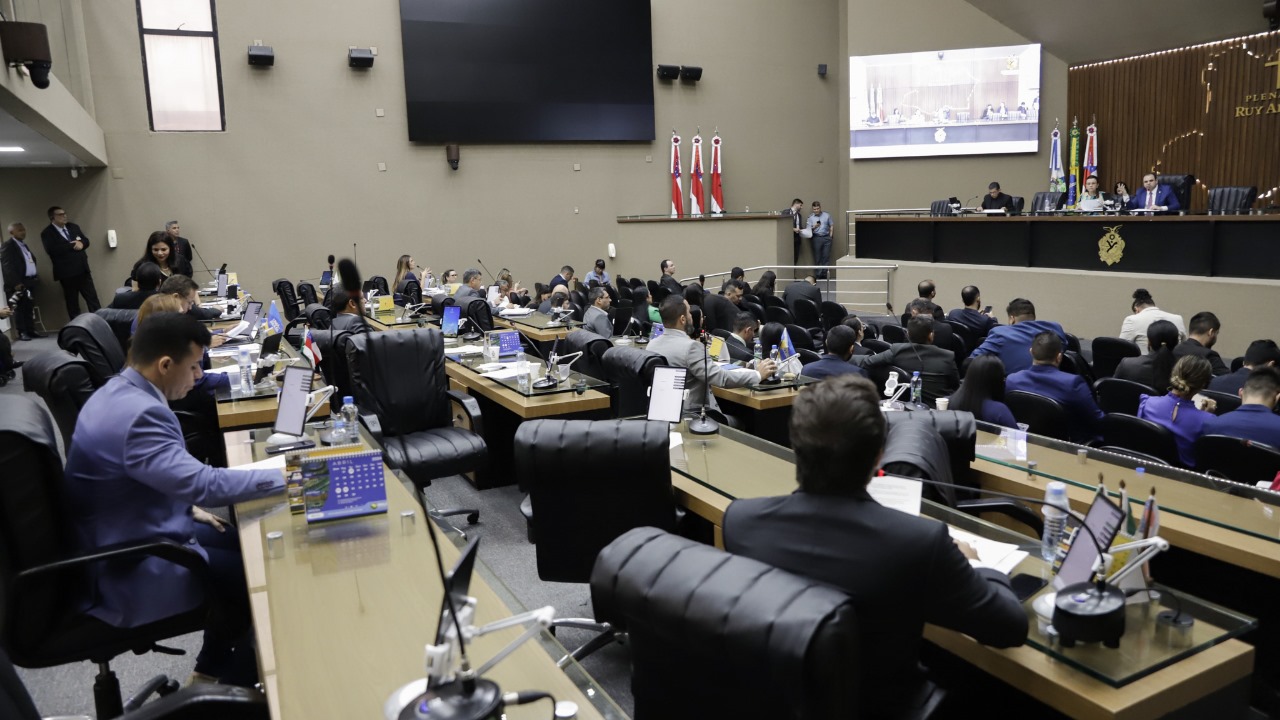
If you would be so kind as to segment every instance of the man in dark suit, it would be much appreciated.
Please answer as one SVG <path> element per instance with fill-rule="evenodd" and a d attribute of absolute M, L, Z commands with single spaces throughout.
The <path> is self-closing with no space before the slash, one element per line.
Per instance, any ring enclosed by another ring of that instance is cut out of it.
<path fill-rule="evenodd" d="M 758 320 L 749 312 L 738 312 L 734 318 L 732 328 L 726 340 L 726 344 L 731 360 L 744 362 L 749 365 L 754 359 L 754 343 L 758 328 Z"/>
<path fill-rule="evenodd" d="M 909 303 L 907 307 L 909 317 L 904 325 L 909 324 L 910 317 L 923 316 L 931 318 L 933 322 L 933 331 L 934 335 L 933 344 L 944 349 L 951 349 L 955 331 L 945 320 L 940 318 L 942 312 L 940 307 L 929 300 L 922 298 L 917 298 Z"/>
<path fill-rule="evenodd" d="M 25 226 L 19 222 L 13 222 L 8 227 L 8 237 L 0 248 L 0 267 L 2 267 L 4 293 L 7 298 L 17 298 L 13 308 L 15 322 L 21 341 L 28 341 L 38 337 L 46 337 L 43 333 L 36 332 L 34 324 L 34 306 L 31 293 L 39 284 L 36 259 L 25 241 L 26 235 Z"/>
<path fill-rule="evenodd" d="M 1209 360 L 1215 377 L 1229 374 L 1230 370 L 1217 352 L 1212 349 L 1218 339 L 1221 325 L 1219 320 L 1213 312 L 1204 311 L 1193 315 L 1188 325 L 1187 339 L 1173 349 L 1175 360 L 1187 355 L 1193 355 Z"/>
<path fill-rule="evenodd" d="M 794 303 L 797 298 L 809 299 L 821 308 L 822 296 L 820 288 L 816 284 L 816 278 L 812 275 L 808 275 L 802 280 L 796 280 L 786 286 L 783 295 L 783 300 L 789 311 L 795 315 Z"/>
<path fill-rule="evenodd" d="M 835 376 L 851 374 L 866 376 L 866 371 L 848 361 L 853 355 L 856 333 L 846 325 L 838 325 L 831 328 L 825 339 L 825 354 L 818 360 L 804 366 L 801 374 L 807 377 L 822 379 Z"/>
<path fill-rule="evenodd" d="M 565 286 L 567 292 L 574 289 L 573 283 L 575 270 L 570 266 L 566 265 L 561 268 L 560 273 L 552 278 L 547 287 L 553 289 L 560 285 Z"/>
<path fill-rule="evenodd" d="M 1237 409 L 1219 416 L 1207 418 L 1204 423 L 1202 433 L 1206 435 L 1222 435 L 1249 440 L 1280 448 L 1280 417 L 1273 412 L 1280 397 L 1280 370 L 1270 366 L 1264 366 L 1250 372 L 1239 394 L 1243 404 Z"/>
<path fill-rule="evenodd" d="M 803 201 L 799 198 L 795 198 L 788 209 L 783 214 L 792 216 L 794 248 L 793 246 L 793 265 L 799 265 L 800 254 L 802 243 L 802 231 L 806 229 L 805 220 L 803 214 Z"/>
<path fill-rule="evenodd" d="M 169 220 L 165 226 L 165 230 L 173 242 L 175 252 L 186 260 L 190 264 L 194 262 L 193 253 L 190 241 L 180 235 L 181 228 L 177 220 Z"/>
<path fill-rule="evenodd" d="M 873 354 L 871 350 L 862 344 L 865 336 L 865 324 L 855 315 L 850 315 L 843 320 L 842 324 L 855 331 L 855 343 L 853 351 L 853 355 L 858 356 Z"/>
<path fill-rule="evenodd" d="M 892 344 L 889 350 L 871 355 L 853 356 L 851 362 L 869 371 L 880 370 L 869 374 L 876 379 L 886 374 L 891 366 L 895 366 L 909 373 L 920 372 L 922 381 L 922 400 L 931 407 L 939 397 L 947 397 L 959 387 L 959 376 L 953 352 L 937 347 L 933 343 L 933 317 L 918 316 L 911 319 L 907 328 L 909 342 Z"/>
<path fill-rule="evenodd" d="M 1006 379 L 1006 391 L 1024 391 L 1038 394 L 1054 399 L 1063 405 L 1068 415 L 1068 429 L 1072 442 L 1087 442 L 1096 438 L 1099 423 L 1103 416 L 1086 381 L 1079 375 L 1062 371 L 1058 367 L 1062 357 L 1063 344 L 1057 333 L 1046 331 L 1037 335 L 1032 342 L 1031 349 L 1032 365 L 1028 369 L 1010 374 Z"/>
<path fill-rule="evenodd" d="M 661 274 L 658 283 L 659 286 L 666 289 L 670 294 L 679 296 L 683 294 L 684 287 L 674 277 L 676 267 L 674 261 L 669 259 L 663 259 L 660 264 L 660 268 Z"/>
<path fill-rule="evenodd" d="M 915 717 L 932 703 L 935 689 L 918 662 L 922 631 L 925 622 L 958 631 L 994 647 L 1014 647 L 1026 641 L 1028 620 L 1005 575 L 990 569 L 974 569 L 967 558 L 978 557 L 971 547 L 953 542 L 944 524 L 882 507 L 866 491 L 885 444 L 886 426 L 875 385 L 860 376 L 840 376 L 803 389 L 796 398 L 789 424 L 799 490 L 787 496 L 735 500 L 726 511 L 723 524 L 725 549 L 840 588 L 855 598 L 860 644 L 867 660 L 853 668 L 859 688 L 860 717 Z"/>
<path fill-rule="evenodd" d="M 1241 368 L 1226 375 L 1214 377 L 1210 383 L 1209 390 L 1235 395 L 1240 392 L 1251 372 L 1262 367 L 1275 366 L 1280 362 L 1280 349 L 1274 340 L 1264 339 L 1252 342 L 1246 350 Z"/>
<path fill-rule="evenodd" d="M 1161 214 L 1173 214 L 1180 210 L 1180 204 L 1171 186 L 1159 184 L 1154 173 L 1147 173 L 1143 178 L 1143 188 L 1134 193 L 1127 204 L 1128 209 L 1149 209 Z"/>
<path fill-rule="evenodd" d="M 69 318 L 75 318 L 80 312 L 78 296 L 83 296 L 89 312 L 96 312 L 101 306 L 90 270 L 86 252 L 90 242 L 87 236 L 77 224 L 67 222 L 68 216 L 63 208 L 55 206 L 48 209 L 48 216 L 51 222 L 41 233 L 42 244 L 51 259 L 54 279 L 62 283 L 64 298 Z"/>
<path fill-rule="evenodd" d="M 743 309 L 741 305 L 743 295 L 748 288 L 742 280 L 726 280 L 723 286 L 721 294 L 709 294 L 704 297 L 701 304 L 702 308 L 704 328 L 709 332 L 715 330 L 726 330 L 731 331 L 736 317 Z"/>
<path fill-rule="evenodd" d="M 1013 213 L 1014 206 L 1012 197 L 1002 192 L 1000 184 L 994 181 L 989 184 L 988 194 L 983 197 L 981 204 L 981 209 L 986 210 L 1003 210 L 1007 213 Z"/>
<path fill-rule="evenodd" d="M 159 267 L 154 263 L 147 262 L 141 264 L 135 273 L 135 281 L 139 289 L 116 293 L 108 308 L 139 310 L 146 299 L 158 293 L 164 277 Z"/>
<path fill-rule="evenodd" d="M 972 329 L 972 336 L 975 340 L 987 336 L 991 329 L 999 324 L 995 318 L 988 314 L 981 312 L 982 300 L 979 288 L 970 284 L 962 289 L 962 299 L 964 306 L 950 311 L 947 316 L 948 320 L 958 322 Z"/>

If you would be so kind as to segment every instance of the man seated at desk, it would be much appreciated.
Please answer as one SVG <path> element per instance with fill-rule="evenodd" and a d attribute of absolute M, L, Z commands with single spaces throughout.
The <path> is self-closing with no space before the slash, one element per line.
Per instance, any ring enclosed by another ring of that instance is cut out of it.
<path fill-rule="evenodd" d="M 974 338 L 983 338 L 995 327 L 999 325 L 998 321 L 992 316 L 981 311 L 982 301 L 979 287 L 972 285 L 968 285 L 961 289 L 963 307 L 951 310 L 947 316 L 948 320 L 958 322 L 968 327 L 972 330 Z"/>
<path fill-rule="evenodd" d="M 486 294 L 483 288 L 483 278 L 480 270 L 472 268 L 464 271 L 462 284 L 453 295 L 455 304 L 461 307 L 465 307 L 471 298 L 486 299 Z"/>
<path fill-rule="evenodd" d="M 959 375 L 953 351 L 934 346 L 933 317 L 928 315 L 919 315 L 910 319 L 907 327 L 908 343 L 895 343 L 887 350 L 871 355 L 853 355 L 851 363 L 867 370 L 880 369 L 882 376 L 891 367 L 897 367 L 909 373 L 920 372 L 922 381 L 922 401 L 932 407 L 938 398 L 950 396 L 959 386 Z"/>
<path fill-rule="evenodd" d="M 997 182 L 993 181 L 989 185 L 988 193 L 984 196 L 981 205 L 981 210 L 1003 210 L 1007 213 L 1012 213 L 1014 209 L 1013 201 L 1012 197 L 1001 192 L 1001 185 Z"/>
<path fill-rule="evenodd" d="M 1055 332 L 1047 331 L 1037 334 L 1031 345 L 1032 366 L 1026 369 L 1009 375 L 1006 379 L 1006 391 L 1021 391 L 1035 393 L 1055 400 L 1065 408 L 1067 415 L 1067 428 L 1073 442 L 1086 443 L 1097 438 L 1099 421 L 1104 417 L 1093 396 L 1090 386 L 1080 375 L 1060 370 L 1058 366 L 1061 362 L 1063 346 L 1061 338 Z"/>
<path fill-rule="evenodd" d="M 719 408 L 707 385 L 732 388 L 749 386 L 773 375 L 777 365 L 767 357 L 758 362 L 755 369 L 736 368 L 723 366 L 714 361 L 707 362 L 705 357 L 707 350 L 702 343 L 689 337 L 687 330 L 691 322 L 689 306 L 682 296 L 670 295 L 661 302 L 659 309 L 664 328 L 663 334 L 648 343 L 647 350 L 665 356 L 670 366 L 688 368 L 686 388 L 688 407 L 700 407 L 704 404 L 713 409 Z"/>
<path fill-rule="evenodd" d="M 610 297 L 602 286 L 598 286 L 591 289 L 588 298 L 590 304 L 584 314 L 583 320 L 585 329 L 605 338 L 611 337 L 613 333 L 613 325 L 607 312 L 611 303 Z"/>
<path fill-rule="evenodd" d="M 825 339 L 825 354 L 818 360 L 804 366 L 801 374 L 806 377 L 821 379 L 840 375 L 853 374 L 866 376 L 865 370 L 850 363 L 856 340 L 856 331 L 845 325 L 838 325 L 831 328 Z"/>
<path fill-rule="evenodd" d="M 1066 334 L 1061 325 L 1052 321 L 1038 321 L 1034 304 L 1028 299 L 1016 298 L 1008 304 L 1006 310 L 1009 325 L 992 328 L 983 343 L 971 352 L 970 358 L 988 354 L 995 354 L 999 356 L 1008 375 L 1027 368 L 1031 365 L 1030 349 L 1032 342 L 1037 335 L 1046 331 L 1052 331 L 1066 343 Z"/>
<path fill-rule="evenodd" d="M 330 328 L 335 333 L 348 330 L 359 332 L 365 326 L 362 317 L 364 313 L 364 298 L 362 292 L 347 293 L 340 283 L 333 283 L 326 305 L 330 312 L 332 317 Z"/>
<path fill-rule="evenodd" d="M 1231 394 L 1238 394 L 1253 371 L 1263 367 L 1273 367 L 1280 363 L 1280 348 L 1274 340 L 1266 339 L 1252 341 L 1246 350 L 1241 368 L 1226 375 L 1215 376 L 1209 386 L 1209 390 Z"/>
<path fill-rule="evenodd" d="M 203 602 L 206 590 L 215 608 L 204 633 L 204 645 L 195 662 L 196 675 L 236 684 L 252 684 L 256 678 L 256 661 L 251 636 L 246 582 L 236 533 L 198 505 L 223 506 L 282 491 L 285 479 L 279 470 L 240 471 L 206 466 L 186 452 L 181 426 L 167 402 L 184 397 L 202 376 L 201 357 L 211 338 L 208 329 L 187 314 L 159 313 L 144 319 L 133 338 L 128 366 L 93 395 L 82 410 L 69 449 L 63 488 L 79 549 L 92 551 L 120 543 L 171 540 L 196 551 L 208 560 L 208 582 L 203 585 L 181 566 L 155 558 L 96 566 L 88 580 L 89 596 L 83 601 L 90 614 L 115 627 L 135 627 L 188 611 Z"/>
<path fill-rule="evenodd" d="M 737 313 L 734 318 L 731 332 L 726 339 L 726 344 L 731 360 L 743 362 L 749 364 L 754 361 L 754 342 L 759 329 L 757 319 L 749 312 L 743 311 Z"/>
<path fill-rule="evenodd" d="M 1126 206 L 1129 209 L 1144 209 L 1157 213 L 1174 214 L 1182 208 L 1171 186 L 1159 184 L 1155 174 L 1147 173 L 1143 178 L 1143 187 L 1133 194 Z"/>
<path fill-rule="evenodd" d="M 783 497 L 741 499 L 729 504 L 723 520 L 724 549 L 829 584 L 854 596 L 864 662 L 856 666 L 862 716 L 878 717 L 917 717 L 937 701 L 935 689 L 918 662 L 922 631 L 925 622 L 966 634 L 993 647 L 1015 647 L 1026 641 L 1029 619 L 1003 574 L 990 569 L 974 569 L 966 558 L 978 557 L 971 547 L 953 542 L 944 524 L 883 507 L 870 497 L 866 488 L 879 464 L 887 431 L 874 384 L 858 376 L 841 376 L 802 389 L 795 401 L 789 425 L 799 490 Z"/>
<path fill-rule="evenodd" d="M 1239 394 L 1243 404 L 1237 409 L 1219 416 L 1208 418 L 1204 422 L 1202 435 L 1222 435 L 1250 440 L 1280 449 L 1280 417 L 1273 412 L 1280 397 L 1280 370 L 1267 364 L 1250 372 Z"/>

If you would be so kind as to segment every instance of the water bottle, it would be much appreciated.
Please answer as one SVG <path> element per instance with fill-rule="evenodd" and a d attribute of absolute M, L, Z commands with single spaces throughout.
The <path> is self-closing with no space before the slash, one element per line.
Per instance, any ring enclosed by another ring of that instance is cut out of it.
<path fill-rule="evenodd" d="M 758 361 L 762 359 L 763 357 L 762 345 L 760 340 L 758 337 L 753 340 L 753 355 L 755 360 Z"/>
<path fill-rule="evenodd" d="M 238 352 L 238 364 L 240 375 L 240 384 L 243 391 L 247 393 L 251 393 L 253 384 L 253 369 L 250 352 L 247 347 L 242 346 Z"/>
<path fill-rule="evenodd" d="M 1044 521 L 1041 552 L 1042 558 L 1047 562 L 1052 562 L 1057 552 L 1058 545 L 1062 538 L 1067 514 L 1062 508 L 1067 507 L 1067 497 L 1065 484 L 1060 481 L 1051 481 L 1046 485 L 1045 498 L 1046 505 L 1043 507 Z"/>
<path fill-rule="evenodd" d="M 922 381 L 919 371 L 914 371 L 910 383 L 910 391 L 911 401 L 914 406 L 920 406 L 922 403 Z"/>
<path fill-rule="evenodd" d="M 528 394 L 530 390 L 530 365 L 524 353 L 518 353 L 516 362 L 517 382 L 518 388 L 521 393 Z"/>
<path fill-rule="evenodd" d="M 334 445 L 346 443 L 347 430 L 345 421 L 340 418 L 333 422 L 331 440 L 330 438 L 329 443 Z"/>
<path fill-rule="evenodd" d="M 346 427 L 346 436 L 349 442 L 359 442 L 359 416 L 358 409 L 354 401 L 352 396 L 344 396 L 340 413 L 343 421 Z"/>

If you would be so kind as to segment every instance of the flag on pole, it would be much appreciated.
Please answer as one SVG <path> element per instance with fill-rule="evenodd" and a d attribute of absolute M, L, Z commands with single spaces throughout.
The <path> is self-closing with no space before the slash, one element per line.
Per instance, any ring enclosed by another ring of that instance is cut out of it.
<path fill-rule="evenodd" d="M 711 163 L 711 211 L 714 216 L 721 216 L 724 211 L 724 200 L 721 173 L 721 139 L 717 132 L 713 137 L 712 143 L 713 147 Z"/>
<path fill-rule="evenodd" d="M 1067 195 L 1065 206 L 1072 209 L 1076 206 L 1079 188 L 1079 149 L 1080 134 L 1077 119 L 1073 118 L 1073 123 L 1069 135 L 1069 170 L 1067 184 Z"/>
<path fill-rule="evenodd" d="M 1144 506 L 1143 515 L 1139 524 L 1138 531 L 1138 535 L 1143 538 L 1150 538 L 1158 535 L 1159 527 L 1159 512 L 1155 497 L 1155 488 L 1153 487 L 1149 496 Z"/>
<path fill-rule="evenodd" d="M 1084 152 L 1083 169 L 1083 175 L 1081 179 L 1081 186 L 1091 176 L 1097 174 L 1097 130 L 1096 121 L 1086 128 L 1086 139 Z"/>
<path fill-rule="evenodd" d="M 302 353 L 311 363 L 313 369 L 318 369 L 319 363 L 322 359 L 321 353 L 310 332 L 310 328 L 307 328 L 304 332 L 302 349 Z"/>
<path fill-rule="evenodd" d="M 796 354 L 790 338 L 788 330 L 784 327 L 779 342 L 779 350 L 781 359 L 785 360 Z"/>
<path fill-rule="evenodd" d="M 1121 479 L 1120 484 L 1120 498 L 1121 508 L 1124 514 L 1124 518 L 1122 532 L 1131 538 L 1136 537 L 1138 526 L 1137 519 L 1135 518 L 1129 498 L 1125 481 Z"/>
<path fill-rule="evenodd" d="M 677 218 L 683 216 L 683 204 L 680 162 L 680 147 L 681 139 L 673 129 L 671 144 L 671 160 L 670 164 L 671 182 L 671 218 Z"/>
<path fill-rule="evenodd" d="M 1049 192 L 1065 192 L 1066 188 L 1063 169 L 1062 156 L 1061 133 L 1056 122 L 1051 135 L 1050 170 Z M 1038 211 L 1043 208 L 1034 208 Z"/>
<path fill-rule="evenodd" d="M 284 324 L 275 300 L 271 300 L 266 322 L 266 324 L 269 334 L 277 334 L 283 332 Z"/>
<path fill-rule="evenodd" d="M 702 139 L 699 131 L 692 140 L 692 151 L 690 187 L 690 209 L 689 216 L 694 217 L 702 217 L 705 203 L 704 198 L 704 190 L 702 166 Z"/>

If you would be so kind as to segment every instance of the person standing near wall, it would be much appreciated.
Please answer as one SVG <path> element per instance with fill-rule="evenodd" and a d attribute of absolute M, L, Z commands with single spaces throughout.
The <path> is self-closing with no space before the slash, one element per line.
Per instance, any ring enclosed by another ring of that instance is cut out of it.
<path fill-rule="evenodd" d="M 101 306 L 91 273 L 86 252 L 90 242 L 87 236 L 78 225 L 68 222 L 68 216 L 65 210 L 57 205 L 47 209 L 51 224 L 41 232 L 42 243 L 52 262 L 54 279 L 61 282 L 69 320 L 80 314 L 79 295 L 84 297 L 89 312 L 96 312 Z"/>

